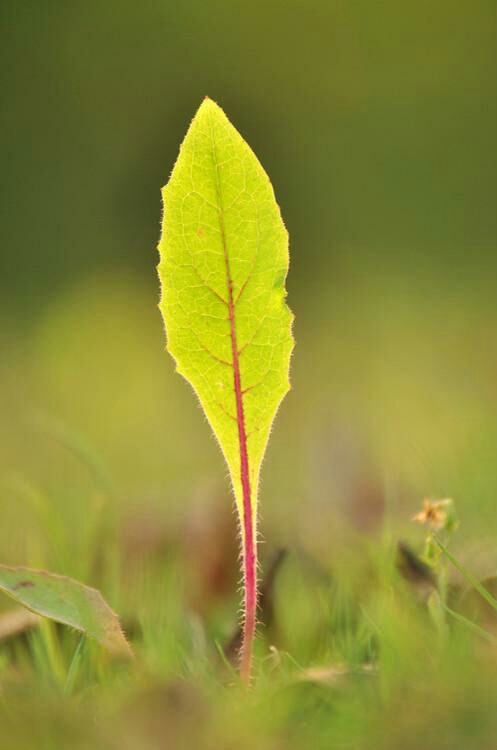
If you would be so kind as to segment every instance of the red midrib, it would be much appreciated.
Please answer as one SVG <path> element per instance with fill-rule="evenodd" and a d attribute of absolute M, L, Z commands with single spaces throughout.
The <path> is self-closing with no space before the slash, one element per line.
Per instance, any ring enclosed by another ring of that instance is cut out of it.
<path fill-rule="evenodd" d="M 233 300 L 233 287 L 231 278 L 228 274 L 229 298 L 228 306 L 232 347 L 235 398 L 240 450 L 240 469 L 243 499 L 243 550 L 245 605 L 244 642 L 242 648 L 240 669 L 242 678 L 247 682 L 250 678 L 250 673 L 252 650 L 252 641 L 255 631 L 256 621 L 257 593 L 256 570 L 256 547 L 255 543 L 248 456 L 242 391 L 235 321 L 235 308 Z M 229 275 L 229 263 L 227 269 Z"/>
<path fill-rule="evenodd" d="M 238 430 L 240 453 L 240 475 L 243 499 L 242 528 L 244 591 L 244 624 L 243 639 L 240 657 L 240 675 L 245 684 L 250 681 L 253 641 L 256 628 L 257 588 L 257 553 L 252 510 L 248 453 L 239 358 L 240 354 L 237 343 L 233 286 L 225 231 L 215 143 L 211 122 L 209 121 L 211 136 L 213 163 L 216 176 L 216 189 L 218 200 L 219 219 L 226 271 L 228 292 L 228 312 L 232 350 L 234 381 L 234 390 L 236 402 L 236 417 Z"/>

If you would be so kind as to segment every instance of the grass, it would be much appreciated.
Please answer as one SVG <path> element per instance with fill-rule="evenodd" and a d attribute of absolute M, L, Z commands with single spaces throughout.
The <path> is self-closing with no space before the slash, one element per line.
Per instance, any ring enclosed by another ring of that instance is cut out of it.
<path fill-rule="evenodd" d="M 113 600 L 118 604 L 137 656 L 132 663 L 113 661 L 94 644 L 48 622 L 0 645 L 1 722 L 10 749 L 35 746 L 41 750 L 70 746 L 76 748 L 247 747 L 422 748 L 492 747 L 496 728 L 495 641 L 488 642 L 461 617 L 448 620 L 443 630 L 430 615 L 419 581 L 407 580 L 400 574 L 388 542 L 359 548 L 354 566 L 335 573 L 291 549 L 278 570 L 271 598 L 273 621 L 259 631 L 254 685 L 248 693 L 220 651 L 234 626 L 231 610 L 233 594 L 228 595 L 229 605 L 211 591 L 212 599 L 202 615 L 189 604 L 184 561 L 177 555 L 146 556 L 131 574 L 123 556 L 116 561 L 118 571 L 106 572 L 107 562 L 97 575 L 105 589 L 109 574 L 114 580 Z"/>

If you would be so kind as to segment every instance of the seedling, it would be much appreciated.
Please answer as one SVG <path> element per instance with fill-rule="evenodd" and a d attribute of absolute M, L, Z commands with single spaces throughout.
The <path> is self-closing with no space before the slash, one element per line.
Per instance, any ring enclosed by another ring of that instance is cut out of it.
<path fill-rule="evenodd" d="M 250 679 L 257 606 L 257 500 L 260 470 L 272 423 L 280 403 L 289 389 L 289 362 L 294 343 L 291 330 L 293 315 L 285 303 L 285 281 L 288 269 L 288 236 L 268 177 L 254 154 L 217 104 L 206 98 L 197 112 L 183 142 L 169 182 L 163 190 L 164 212 L 158 269 L 162 290 L 160 307 L 165 323 L 168 349 L 176 363 L 177 370 L 193 387 L 223 452 L 230 472 L 240 524 L 244 594 L 243 611 L 243 636 L 240 657 L 240 676 L 246 684 Z"/>

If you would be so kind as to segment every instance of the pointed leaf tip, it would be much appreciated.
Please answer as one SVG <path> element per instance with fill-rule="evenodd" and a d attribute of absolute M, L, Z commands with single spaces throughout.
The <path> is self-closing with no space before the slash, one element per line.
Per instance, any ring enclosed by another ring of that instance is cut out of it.
<path fill-rule="evenodd" d="M 99 591 L 70 578 L 40 570 L 23 567 L 13 567 L 0 565 L 0 590 L 33 613 L 71 627 L 96 640 L 110 652 L 131 657 L 132 652 L 120 626 L 118 618 L 106 602 Z"/>

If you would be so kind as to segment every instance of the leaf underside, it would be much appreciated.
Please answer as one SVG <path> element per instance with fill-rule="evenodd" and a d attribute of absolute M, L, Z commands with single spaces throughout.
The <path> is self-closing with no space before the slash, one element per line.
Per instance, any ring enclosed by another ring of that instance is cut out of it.
<path fill-rule="evenodd" d="M 131 655 L 131 651 L 122 631 L 117 617 L 97 590 L 86 586 L 70 578 L 24 567 L 12 567 L 0 565 L 0 590 L 35 614 L 69 626 L 96 640 L 108 650 L 116 654 Z"/>
<path fill-rule="evenodd" d="M 168 350 L 176 361 L 177 369 L 195 390 L 222 449 L 229 468 L 239 511 L 243 512 L 243 488 L 244 460 L 251 490 L 250 500 L 255 526 L 257 489 L 261 464 L 273 420 L 280 403 L 289 389 L 289 363 L 293 345 L 291 312 L 285 303 L 285 281 L 288 269 L 288 238 L 270 181 L 254 154 L 217 104 L 206 98 L 191 123 L 167 186 L 163 189 L 164 213 L 158 270 L 162 288 L 160 308 L 165 321 Z"/>

